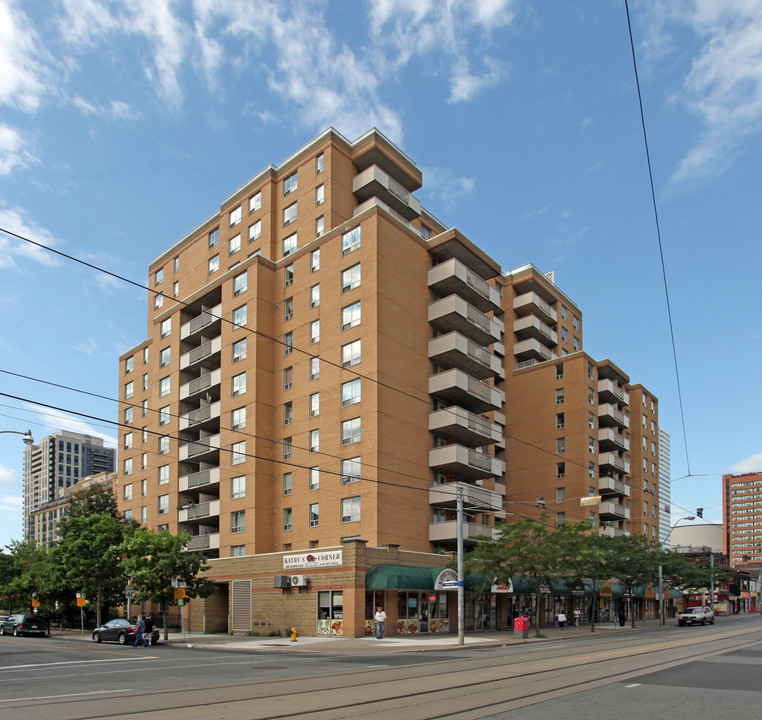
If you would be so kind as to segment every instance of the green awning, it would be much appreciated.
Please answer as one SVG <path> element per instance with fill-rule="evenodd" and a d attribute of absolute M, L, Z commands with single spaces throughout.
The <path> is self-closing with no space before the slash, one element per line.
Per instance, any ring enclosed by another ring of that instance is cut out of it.
<path fill-rule="evenodd" d="M 436 577 L 444 568 L 426 568 L 392 565 L 376 565 L 371 568 L 366 575 L 365 587 L 369 590 L 384 590 L 388 589 L 403 590 L 433 590 Z"/>

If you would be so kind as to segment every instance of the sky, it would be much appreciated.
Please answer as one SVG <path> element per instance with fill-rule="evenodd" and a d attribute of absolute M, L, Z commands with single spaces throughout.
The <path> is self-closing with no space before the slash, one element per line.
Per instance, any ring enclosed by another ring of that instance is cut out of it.
<path fill-rule="evenodd" d="M 660 425 L 671 434 L 673 521 L 703 507 L 706 522 L 722 522 L 721 474 L 762 470 L 760 365 L 762 293 L 759 190 L 762 171 L 762 5 L 756 0 L 630 0 L 630 12 L 652 166 L 672 327 L 669 318 L 624 0 L 577 0 L 571 4 L 533 0 L 129 0 L 0 0 L 0 226 L 144 284 L 150 260 L 215 211 L 226 196 L 271 163 L 278 164 L 330 125 L 352 141 L 374 126 L 402 148 L 423 171 L 424 185 L 416 194 L 428 211 L 475 242 L 506 270 L 530 263 L 547 272 L 584 313 L 584 350 L 597 359 L 609 358 L 660 399 Z M 112 445 L 117 431 L 105 421 L 77 418 L 72 412 L 117 421 L 116 403 L 8 375 L 13 372 L 115 398 L 119 355 L 146 337 L 147 293 L 0 232 L 0 392 L 22 399 L 0 396 L 0 431 L 32 431 L 37 440 L 61 428 L 101 435 Z M 1 434 L 0 439 L 0 547 L 21 536 L 23 444 L 19 435 Z"/>

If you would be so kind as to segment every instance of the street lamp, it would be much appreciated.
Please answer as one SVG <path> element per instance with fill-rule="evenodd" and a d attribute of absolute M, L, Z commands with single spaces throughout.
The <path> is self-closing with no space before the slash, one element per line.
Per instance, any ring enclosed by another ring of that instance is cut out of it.
<path fill-rule="evenodd" d="M 34 441 L 31 430 L 27 430 L 25 433 L 20 431 L 10 431 L 0 431 L 0 434 L 18 434 L 24 437 L 22 439 L 25 445 L 30 445 L 34 444 Z"/>
<path fill-rule="evenodd" d="M 665 623 L 664 608 L 663 587 L 662 564 L 660 563 L 658 567 L 659 600 L 660 609 L 659 614 L 659 624 L 660 630 Z M 664 544 L 668 541 L 673 531 L 682 520 L 691 521 L 695 520 L 695 516 L 686 516 L 677 520 L 670 530 L 664 540 Z"/>

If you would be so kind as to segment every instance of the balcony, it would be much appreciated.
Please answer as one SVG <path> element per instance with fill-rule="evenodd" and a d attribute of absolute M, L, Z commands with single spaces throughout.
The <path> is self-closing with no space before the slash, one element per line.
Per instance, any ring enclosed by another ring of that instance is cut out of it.
<path fill-rule="evenodd" d="M 504 462 L 486 454 L 458 444 L 429 449 L 429 468 L 448 473 L 472 480 L 503 476 L 505 468 Z"/>
<path fill-rule="evenodd" d="M 629 394 L 625 389 L 608 379 L 598 380 L 598 390 L 599 402 L 614 403 L 625 405 L 629 405 Z"/>
<path fill-rule="evenodd" d="M 460 368 L 472 376 L 481 379 L 504 375 L 500 359 L 476 343 L 455 331 L 444 335 L 433 338 L 428 342 L 428 357 L 444 368 Z"/>
<path fill-rule="evenodd" d="M 185 523 L 199 521 L 212 517 L 218 517 L 220 513 L 220 500 L 212 500 L 195 504 L 181 508 L 178 512 L 178 522 Z"/>
<path fill-rule="evenodd" d="M 457 538 L 457 520 L 448 521 L 433 523 L 429 523 L 429 541 L 435 543 L 456 542 Z M 472 541 L 468 544 L 473 544 L 475 538 L 486 536 L 491 538 L 493 531 L 492 526 L 466 522 L 462 524 L 463 526 L 463 537 L 464 541 Z"/>
<path fill-rule="evenodd" d="M 614 405 L 608 404 L 602 404 L 598 406 L 598 412 L 599 426 L 606 427 L 616 426 L 622 428 L 629 428 L 629 417 L 626 415 Z"/>
<path fill-rule="evenodd" d="M 179 429 L 182 431 L 194 427 L 203 427 L 206 423 L 216 422 L 220 416 L 220 402 L 219 401 L 203 406 L 180 416 L 179 423 Z"/>
<path fill-rule="evenodd" d="M 186 400 L 202 394 L 206 392 L 211 388 L 220 385 L 221 379 L 221 371 L 219 368 L 210 372 L 205 373 L 194 379 L 180 386 L 180 400 Z"/>
<path fill-rule="evenodd" d="M 601 495 L 618 495 L 626 497 L 629 497 L 629 486 L 623 481 L 617 478 L 610 476 L 604 476 L 598 478 L 598 488 Z"/>
<path fill-rule="evenodd" d="M 492 410 L 501 410 L 505 399 L 505 393 L 486 384 L 458 369 L 452 369 L 429 377 L 428 384 L 428 390 L 430 394 L 444 401 L 449 405 L 456 405 L 478 413 L 486 412 Z"/>
<path fill-rule="evenodd" d="M 219 452 L 220 435 L 216 434 L 196 441 L 187 443 L 179 447 L 178 455 L 179 461 L 184 461 L 191 460 L 195 462 L 205 461 L 208 462 L 209 457 Z"/>
<path fill-rule="evenodd" d="M 218 550 L 220 546 L 220 535 L 217 531 L 216 533 L 209 533 L 193 536 L 190 540 L 185 550 L 191 551 Z"/>
<path fill-rule="evenodd" d="M 466 483 L 457 482 L 440 485 L 434 485 L 429 488 L 429 505 L 454 509 L 457 505 L 457 488 L 461 487 L 463 491 L 463 497 L 464 507 L 485 512 L 503 512 L 503 498 L 499 493 Z"/>
<path fill-rule="evenodd" d="M 398 182 L 378 166 L 374 164 L 369 166 L 353 178 L 352 187 L 353 192 L 361 203 L 373 197 L 377 197 L 407 220 L 412 220 L 421 215 L 421 203 Z"/>
<path fill-rule="evenodd" d="M 500 292 L 454 257 L 429 269 L 428 274 L 428 286 L 441 296 L 456 294 L 462 297 L 475 307 L 484 312 L 500 310 Z"/>
<path fill-rule="evenodd" d="M 630 451 L 630 440 L 612 428 L 600 428 L 598 434 L 599 450 Z"/>
<path fill-rule="evenodd" d="M 180 492 L 185 492 L 191 490 L 201 490 L 215 485 L 219 485 L 220 479 L 220 467 L 215 467 L 186 475 L 180 476 L 178 484 Z"/>
<path fill-rule="evenodd" d="M 180 356 L 180 369 L 183 370 L 194 365 L 199 362 L 211 358 L 220 354 L 222 346 L 222 338 L 218 336 L 194 348 Z"/>
<path fill-rule="evenodd" d="M 181 326 L 180 335 L 181 340 L 185 340 L 200 332 L 205 330 L 208 336 L 212 336 L 219 335 L 219 331 L 222 313 L 222 305 L 219 304 L 209 309 L 204 311 Z"/>
<path fill-rule="evenodd" d="M 605 525 L 600 527 L 599 534 L 609 537 L 628 536 L 630 533 L 618 527 L 610 525 Z"/>
<path fill-rule="evenodd" d="M 558 336 L 556 331 L 537 317 L 533 315 L 528 315 L 521 318 L 514 319 L 513 330 L 518 340 L 523 340 L 532 338 L 551 348 L 555 347 L 558 343 Z"/>
<path fill-rule="evenodd" d="M 528 292 L 515 297 L 513 303 L 513 308 L 518 316 L 534 315 L 550 326 L 557 324 L 557 311 L 535 292 Z"/>
<path fill-rule="evenodd" d="M 500 321 L 489 317 L 475 307 L 456 295 L 451 295 L 430 304 L 428 308 L 428 321 L 444 333 L 456 331 L 466 336 L 481 346 L 487 345 L 501 340 L 504 324 Z"/>
<path fill-rule="evenodd" d="M 538 340 L 531 338 L 515 343 L 513 347 L 514 355 L 520 362 L 521 367 L 526 367 L 537 362 L 541 362 L 549 360 L 554 357 L 554 353 L 547 347 Z"/>
<path fill-rule="evenodd" d="M 600 520 L 615 520 L 630 519 L 630 509 L 612 500 L 602 500 L 599 506 L 599 516 Z"/>
<path fill-rule="evenodd" d="M 447 408 L 435 411 L 429 414 L 428 424 L 429 430 L 470 446 L 482 446 L 500 442 L 503 438 L 500 426 L 473 413 L 456 406 L 452 406 Z"/>
<path fill-rule="evenodd" d="M 599 453 L 598 460 L 599 466 L 601 469 L 610 467 L 621 473 L 629 474 L 630 470 L 630 461 L 618 456 L 614 453 L 611 452 Z"/>

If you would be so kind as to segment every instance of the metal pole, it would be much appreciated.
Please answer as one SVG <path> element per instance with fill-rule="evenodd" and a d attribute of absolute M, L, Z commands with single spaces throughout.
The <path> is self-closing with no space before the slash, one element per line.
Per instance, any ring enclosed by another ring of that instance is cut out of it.
<path fill-rule="evenodd" d="M 714 613 L 714 565 L 713 550 L 714 549 L 710 548 L 710 567 L 711 571 L 710 586 L 711 597 L 710 598 L 710 606 L 713 613 Z"/>
<path fill-rule="evenodd" d="M 456 496 L 457 502 L 457 586 L 458 608 L 458 645 L 464 645 L 464 617 L 465 613 L 464 602 L 464 568 L 463 545 L 463 521 L 464 511 L 463 490 L 462 486 L 458 483 Z"/>
<path fill-rule="evenodd" d="M 185 631 L 184 616 L 184 604 L 179 607 L 180 611 L 181 626 L 182 630 L 183 642 L 184 644 L 186 641 Z"/>
<path fill-rule="evenodd" d="M 659 598 L 660 607 L 659 608 L 659 623 L 660 627 L 665 624 L 664 598 L 663 597 L 663 583 L 662 566 L 663 565 L 659 564 L 658 569 L 658 576 Z"/>

